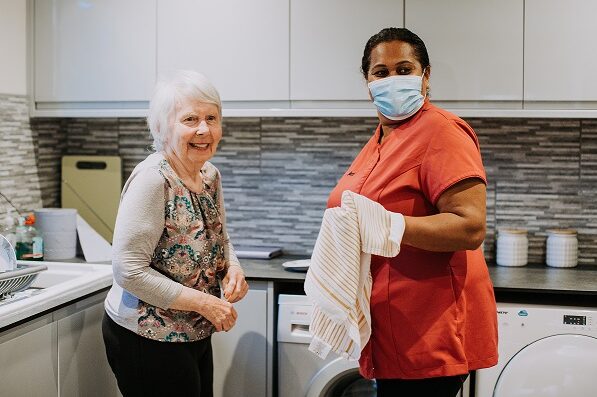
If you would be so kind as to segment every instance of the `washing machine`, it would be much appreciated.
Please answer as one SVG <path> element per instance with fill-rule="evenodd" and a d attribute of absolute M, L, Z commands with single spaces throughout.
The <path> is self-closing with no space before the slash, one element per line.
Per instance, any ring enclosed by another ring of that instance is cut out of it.
<path fill-rule="evenodd" d="M 331 352 L 324 361 L 308 350 L 311 339 L 309 327 L 312 311 L 312 306 L 305 295 L 290 295 L 280 294 L 278 298 L 278 327 L 277 331 L 278 353 L 278 397 L 376 397 L 375 382 L 367 380 L 360 376 L 358 372 L 358 362 L 346 360 Z"/>
<path fill-rule="evenodd" d="M 477 371 L 474 397 L 597 397 L 597 308 L 569 307 L 562 307 L 524 304 L 500 303 L 498 307 L 499 347 L 499 363 L 494 367 Z"/>

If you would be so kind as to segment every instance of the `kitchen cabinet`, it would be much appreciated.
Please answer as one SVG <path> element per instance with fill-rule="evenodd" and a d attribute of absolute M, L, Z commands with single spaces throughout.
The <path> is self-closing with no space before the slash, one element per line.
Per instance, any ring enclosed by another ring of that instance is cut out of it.
<path fill-rule="evenodd" d="M 248 280 L 250 288 L 244 299 L 234 305 L 238 315 L 237 321 L 234 327 L 228 332 L 220 332 L 213 335 L 212 340 L 214 363 L 214 397 L 258 396 L 272 397 L 273 355 L 273 282 Z"/>
<path fill-rule="evenodd" d="M 157 27 L 157 67 L 158 75 L 165 74 L 177 69 L 192 69 L 203 73 L 217 88 L 224 102 L 247 101 L 256 101 L 252 106 L 259 106 L 257 101 L 287 101 L 289 96 L 288 81 L 289 33 L 288 26 L 289 0 L 229 0 L 225 2 L 198 0 L 158 0 Z"/>
<path fill-rule="evenodd" d="M 156 0 L 35 0 L 34 5 L 34 97 L 38 108 L 51 107 L 94 107 L 96 102 L 125 102 L 148 101 L 155 82 L 156 30 Z M 126 103 L 112 106 L 127 107 Z"/>
<path fill-rule="evenodd" d="M 591 17 L 597 13 L 597 3 L 592 0 L 572 0 L 564 4 L 561 0 L 460 0 L 449 2 L 438 0 L 374 0 L 366 2 L 354 0 L 269 0 L 210 2 L 203 0 L 28 0 L 33 6 L 28 11 L 29 54 L 33 65 L 29 74 L 33 117 L 144 117 L 156 79 L 177 69 L 195 69 L 205 74 L 220 92 L 225 116 L 376 116 L 368 97 L 368 90 L 359 70 L 363 47 L 370 36 L 387 26 L 405 26 L 421 36 L 428 48 L 432 67 L 431 96 L 434 102 L 464 117 L 594 117 L 597 113 L 597 81 L 590 74 L 597 66 L 597 58 L 591 41 L 597 34 L 597 28 Z"/>
<path fill-rule="evenodd" d="M 572 0 L 564 2 L 560 0 L 525 0 L 525 11 L 524 97 L 530 107 L 533 101 L 539 102 L 544 101 L 576 102 L 570 106 L 580 108 L 587 107 L 595 109 L 597 98 L 597 81 L 594 77 L 594 72 L 597 68 L 597 53 L 594 49 L 594 39 L 597 35 L 597 25 L 594 20 L 597 13 L 597 3 L 593 0 Z M 533 107 L 549 107 L 546 103 L 538 104 Z M 565 104 L 559 103 L 554 106 L 561 108 Z"/>
<path fill-rule="evenodd" d="M 290 19 L 290 99 L 302 101 L 347 101 L 354 100 L 369 101 L 366 83 L 360 71 L 361 60 L 364 48 L 368 38 L 383 28 L 390 26 L 403 27 L 403 1 L 389 0 L 374 0 L 365 2 L 358 0 L 291 0 Z"/>
<path fill-rule="evenodd" d="M 120 396 L 115 378 L 108 363 L 105 353 L 101 327 L 104 311 L 104 305 L 105 293 L 95 295 L 55 312 L 54 317 L 56 321 L 58 338 L 58 375 L 60 391 L 60 396 L 103 397 L 115 397 Z"/>
<path fill-rule="evenodd" d="M 483 1 L 467 0 L 452 1 L 432 0 L 423 1 L 405 0 L 405 26 L 420 36 L 427 46 L 431 65 L 431 77 L 430 81 L 431 97 L 435 102 L 447 102 L 443 105 L 451 108 L 466 107 L 522 108 L 523 89 L 523 2 L 519 0 L 487 0 Z"/>
<path fill-rule="evenodd" d="M 107 361 L 101 331 L 101 323 L 104 310 L 102 304 L 108 292 L 104 291 L 90 296 L 35 319 L 0 332 L 0 395 L 14 397 L 51 396 L 72 397 L 122 397 L 117 388 L 116 381 Z"/>
<path fill-rule="evenodd" d="M 47 397 L 58 397 L 58 393 L 56 351 L 56 325 L 49 314 L 0 333 L 0 395 L 4 396 L 19 397 L 42 396 Z"/>
<path fill-rule="evenodd" d="M 0 94 L 27 95 L 26 77 L 27 67 L 27 3 L 24 1 L 0 0 L 0 36 L 0 47 L 2 50 L 2 73 L 0 73 Z"/>

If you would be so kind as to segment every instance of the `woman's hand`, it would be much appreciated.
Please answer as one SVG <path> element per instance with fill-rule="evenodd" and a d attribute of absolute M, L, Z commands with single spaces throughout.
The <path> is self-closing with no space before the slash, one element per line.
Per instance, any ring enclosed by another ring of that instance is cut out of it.
<path fill-rule="evenodd" d="M 232 303 L 236 302 L 240 300 L 247 294 L 248 290 L 248 285 L 245 279 L 243 269 L 239 266 L 233 265 L 229 267 L 227 273 L 222 282 L 224 290 L 223 294 L 225 299 L 229 302 Z"/>
<path fill-rule="evenodd" d="M 224 300 L 208 294 L 206 294 L 205 299 L 203 303 L 203 307 L 199 313 L 212 323 L 217 331 L 228 331 L 234 326 L 237 318 L 237 313 L 232 304 Z"/>
<path fill-rule="evenodd" d="M 223 299 L 217 297 L 185 286 L 183 286 L 180 294 L 169 307 L 171 309 L 191 311 L 197 312 L 203 316 L 214 325 L 216 331 L 228 331 L 234 326 L 237 318 L 237 313 L 232 304 Z"/>

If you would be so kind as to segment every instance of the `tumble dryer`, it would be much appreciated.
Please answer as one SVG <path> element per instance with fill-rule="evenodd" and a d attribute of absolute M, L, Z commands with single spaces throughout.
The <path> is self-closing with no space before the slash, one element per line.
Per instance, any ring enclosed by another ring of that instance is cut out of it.
<path fill-rule="evenodd" d="M 561 307 L 525 304 L 499 303 L 498 308 L 499 348 L 499 363 L 494 367 L 477 371 L 476 378 L 475 397 L 597 397 L 597 387 L 595 383 L 597 375 L 597 308 L 577 307 Z"/>

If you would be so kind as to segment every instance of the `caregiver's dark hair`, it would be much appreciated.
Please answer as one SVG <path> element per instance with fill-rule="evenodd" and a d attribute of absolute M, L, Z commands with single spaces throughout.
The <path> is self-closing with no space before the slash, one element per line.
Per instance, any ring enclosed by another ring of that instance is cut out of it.
<path fill-rule="evenodd" d="M 362 59 L 361 70 L 366 80 L 367 78 L 371 60 L 371 53 L 374 47 L 383 42 L 400 41 L 408 43 L 412 46 L 416 58 L 419 62 L 424 70 L 430 65 L 428 53 L 425 44 L 416 34 L 405 28 L 397 28 L 392 27 L 388 28 L 385 28 L 370 38 L 365 47 Z"/>

